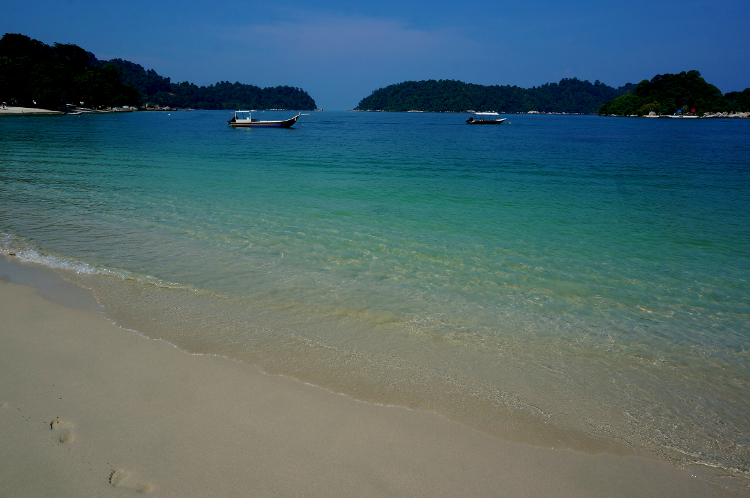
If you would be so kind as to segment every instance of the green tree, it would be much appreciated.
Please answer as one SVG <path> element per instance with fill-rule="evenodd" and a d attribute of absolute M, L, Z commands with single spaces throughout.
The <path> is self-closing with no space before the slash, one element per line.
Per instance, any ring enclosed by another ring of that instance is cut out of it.
<path fill-rule="evenodd" d="M 107 69 L 90 67 L 88 54 L 76 45 L 55 43 L 53 48 L 22 34 L 5 34 L 0 41 L 0 98 L 25 106 L 49 108 L 60 107 L 69 102 L 77 103 L 83 100 L 90 106 L 138 105 L 140 100 L 138 92 L 120 82 L 118 72 L 114 67 Z"/>
<path fill-rule="evenodd" d="M 750 88 L 747 88 L 741 92 L 729 92 L 725 94 L 725 98 L 727 99 L 730 110 L 744 112 L 750 112 Z"/>
<path fill-rule="evenodd" d="M 601 106 L 598 114 L 605 115 L 625 115 L 642 114 L 641 110 L 655 102 L 660 102 L 659 114 L 672 114 L 678 111 L 701 113 L 723 111 L 729 109 L 729 102 L 717 87 L 706 82 L 698 71 L 693 70 L 676 74 L 660 74 L 649 80 L 642 80 L 629 97 L 623 96 L 612 100 Z"/>

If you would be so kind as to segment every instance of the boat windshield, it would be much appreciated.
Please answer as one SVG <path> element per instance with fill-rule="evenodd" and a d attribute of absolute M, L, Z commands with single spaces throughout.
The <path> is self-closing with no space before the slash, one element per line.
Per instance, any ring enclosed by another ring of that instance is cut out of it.
<path fill-rule="evenodd" d="M 235 112 L 235 118 L 238 120 L 250 120 L 251 118 L 251 113 L 254 111 L 248 110 L 238 110 L 236 111 Z"/>

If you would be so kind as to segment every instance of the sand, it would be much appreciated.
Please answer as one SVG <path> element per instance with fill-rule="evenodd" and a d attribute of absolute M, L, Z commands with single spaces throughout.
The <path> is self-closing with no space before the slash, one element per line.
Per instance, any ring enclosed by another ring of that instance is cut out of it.
<path fill-rule="evenodd" d="M 4 107 L 0 106 L 0 116 L 5 115 L 15 115 L 38 114 L 46 115 L 53 114 L 65 114 L 59 111 L 35 108 L 31 108 L 12 106 Z"/>
<path fill-rule="evenodd" d="M 727 491 L 664 463 L 641 458 L 583 454 L 563 449 L 539 448 L 498 440 L 430 413 L 364 403 L 287 378 L 264 374 L 255 367 L 221 357 L 190 355 L 173 346 L 118 327 L 106 319 L 89 293 L 31 265 L 15 263 L 0 256 L 0 397 L 0 497 L 78 497 L 137 496 L 139 492 L 156 497 L 331 497 L 336 496 L 475 497 L 658 497 L 731 496 Z M 30 283 L 46 289 L 42 296 L 37 288 L 20 283 Z"/>

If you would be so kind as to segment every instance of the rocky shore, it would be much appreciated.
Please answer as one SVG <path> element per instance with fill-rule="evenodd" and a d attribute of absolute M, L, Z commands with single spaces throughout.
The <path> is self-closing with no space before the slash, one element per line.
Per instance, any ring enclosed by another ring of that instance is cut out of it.
<path fill-rule="evenodd" d="M 706 113 L 701 117 L 708 118 L 750 118 L 750 112 L 728 113 L 726 112 L 720 113 Z"/>
<path fill-rule="evenodd" d="M 695 114 L 675 115 L 661 115 L 652 111 L 649 114 L 640 116 L 635 114 L 625 116 L 617 114 L 602 114 L 599 116 L 616 117 L 632 117 L 655 118 L 669 118 L 686 119 L 709 118 L 720 118 L 743 119 L 750 118 L 750 112 L 726 112 L 706 113 L 702 115 Z"/>

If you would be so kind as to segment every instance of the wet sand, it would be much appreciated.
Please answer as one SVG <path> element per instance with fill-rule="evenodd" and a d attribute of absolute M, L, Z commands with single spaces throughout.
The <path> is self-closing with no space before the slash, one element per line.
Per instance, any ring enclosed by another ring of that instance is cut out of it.
<path fill-rule="evenodd" d="M 45 270 L 0 257 L 0 385 L 0 488 L 3 496 L 77 497 L 138 495 L 187 497 L 274 496 L 363 496 L 642 497 L 734 496 L 729 492 L 664 463 L 641 458 L 584 454 L 562 449 L 540 448 L 498 440 L 430 413 L 364 403 L 284 377 L 266 375 L 254 367 L 220 357 L 190 355 L 165 342 L 149 339 L 113 324 L 98 311 L 93 296 Z"/>

